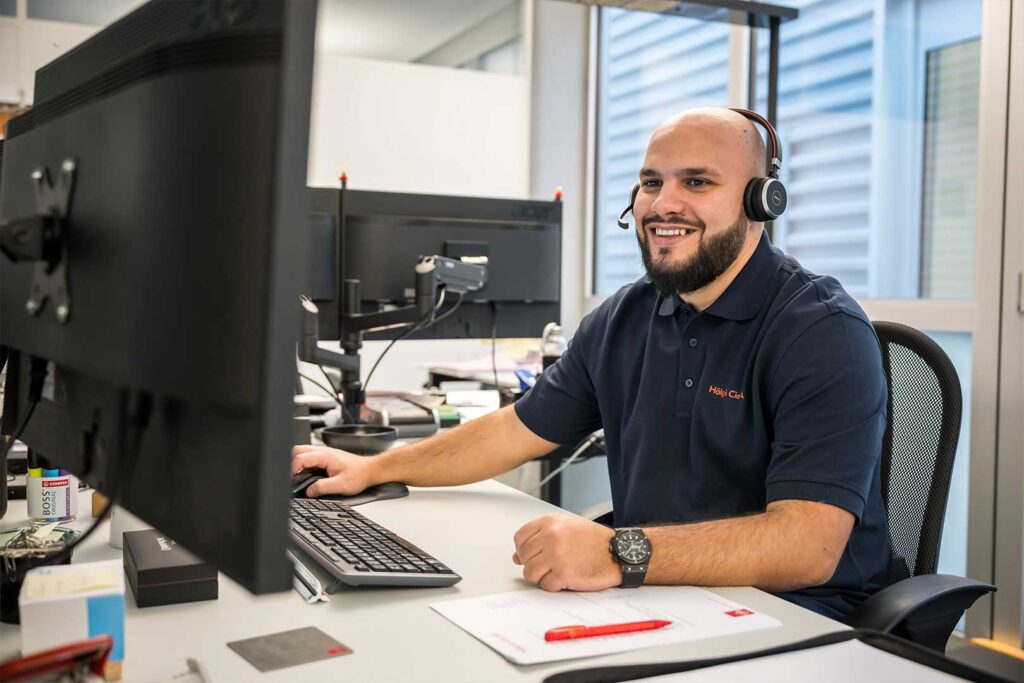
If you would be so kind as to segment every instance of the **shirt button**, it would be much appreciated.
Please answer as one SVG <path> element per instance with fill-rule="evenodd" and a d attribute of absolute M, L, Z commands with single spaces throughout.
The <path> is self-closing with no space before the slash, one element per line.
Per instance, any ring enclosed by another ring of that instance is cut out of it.
<path fill-rule="evenodd" d="M 687 378 L 684 383 L 685 387 L 690 388 L 692 387 L 694 383 L 692 379 L 688 378 Z"/>
<path fill-rule="evenodd" d="M 699 341 L 695 338 L 690 338 L 689 341 L 689 345 L 692 349 L 692 347 L 696 347 Z"/>

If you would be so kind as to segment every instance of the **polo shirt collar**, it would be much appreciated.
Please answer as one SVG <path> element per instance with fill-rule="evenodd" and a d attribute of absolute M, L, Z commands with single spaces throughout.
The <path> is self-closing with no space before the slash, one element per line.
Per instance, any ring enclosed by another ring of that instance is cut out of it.
<path fill-rule="evenodd" d="M 770 280 L 782 264 L 782 254 L 773 248 L 765 231 L 761 235 L 758 245 L 748 261 L 732 283 L 712 305 L 706 309 L 707 313 L 722 318 L 734 320 L 747 320 L 755 316 L 768 293 Z M 663 296 L 658 309 L 658 316 L 670 316 L 686 304 L 677 296 Z"/>

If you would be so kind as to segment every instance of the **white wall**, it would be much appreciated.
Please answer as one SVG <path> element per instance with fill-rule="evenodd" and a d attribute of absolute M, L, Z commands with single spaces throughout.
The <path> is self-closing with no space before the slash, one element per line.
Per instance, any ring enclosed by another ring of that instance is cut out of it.
<path fill-rule="evenodd" d="M 316 55 L 308 177 L 310 186 L 334 187 L 342 169 L 348 173 L 350 188 L 409 192 L 528 198 L 529 159 L 528 78 L 416 64 L 354 58 L 330 54 Z"/>

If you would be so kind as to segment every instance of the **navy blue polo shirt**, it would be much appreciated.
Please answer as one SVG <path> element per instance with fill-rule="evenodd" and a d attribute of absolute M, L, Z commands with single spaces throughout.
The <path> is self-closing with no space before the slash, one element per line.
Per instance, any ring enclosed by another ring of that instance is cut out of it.
<path fill-rule="evenodd" d="M 755 252 L 730 286 L 708 309 L 698 313 L 677 296 L 662 297 L 646 278 L 624 287 L 584 318 L 567 351 L 516 404 L 517 415 L 532 432 L 552 442 L 571 444 L 604 427 L 616 526 L 694 522 L 763 511 L 769 502 L 790 499 L 824 502 L 851 512 L 857 520 L 835 573 L 826 584 L 780 595 L 828 616 L 841 617 L 886 583 L 890 555 L 886 514 L 880 492 L 880 457 L 887 393 L 878 340 L 867 316 L 834 278 L 811 274 L 762 236 Z"/>

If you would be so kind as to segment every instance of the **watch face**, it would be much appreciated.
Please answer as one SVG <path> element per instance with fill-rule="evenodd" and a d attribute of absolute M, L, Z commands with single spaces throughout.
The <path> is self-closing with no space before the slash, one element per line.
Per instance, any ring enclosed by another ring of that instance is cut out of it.
<path fill-rule="evenodd" d="M 648 560 L 651 554 L 651 550 L 649 541 L 643 533 L 633 530 L 629 530 L 616 535 L 614 542 L 617 556 L 622 560 L 631 564 L 643 564 Z"/>

